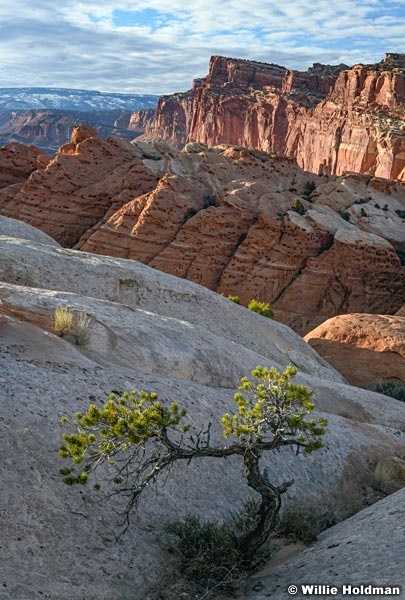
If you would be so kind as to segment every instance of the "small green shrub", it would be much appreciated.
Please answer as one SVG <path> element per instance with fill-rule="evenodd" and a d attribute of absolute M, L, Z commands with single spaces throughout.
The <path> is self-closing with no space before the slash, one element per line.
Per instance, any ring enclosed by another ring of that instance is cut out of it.
<path fill-rule="evenodd" d="M 385 204 L 382 209 L 384 211 L 388 211 L 389 209 L 387 204 Z"/>
<path fill-rule="evenodd" d="M 250 300 L 247 306 L 248 309 L 261 315 L 270 318 L 274 318 L 274 314 L 272 309 L 269 303 L 262 302 L 255 299 L 251 299 L 253 300 Z"/>
<path fill-rule="evenodd" d="M 350 221 L 350 217 L 351 217 L 350 213 L 347 211 L 342 211 L 340 214 L 342 218 L 346 221 Z"/>
<path fill-rule="evenodd" d="M 72 332 L 73 328 L 74 316 L 73 312 L 65 307 L 57 307 L 54 314 L 54 330 L 57 335 L 61 337 L 68 334 Z"/>
<path fill-rule="evenodd" d="M 227 298 L 229 300 L 239 305 L 240 305 L 240 297 L 236 295 L 228 295 Z"/>
<path fill-rule="evenodd" d="M 298 198 L 295 198 L 292 203 L 291 208 L 291 209 L 301 215 L 302 215 L 305 213 L 306 209 Z"/>
<path fill-rule="evenodd" d="M 405 219 L 405 210 L 396 209 L 395 211 L 398 216 L 402 219 Z"/>
<path fill-rule="evenodd" d="M 304 189 L 303 194 L 306 198 L 307 199 L 311 196 L 316 189 L 316 185 L 314 181 L 310 180 L 312 181 L 307 181 L 304 186 Z"/>
<path fill-rule="evenodd" d="M 177 536 L 178 540 L 177 548 L 181 556 L 181 563 L 180 567 L 184 576 L 209 589 L 213 587 L 225 591 L 235 576 L 241 569 L 241 557 L 236 546 L 235 539 L 226 525 L 215 522 L 201 521 L 197 516 L 190 516 L 183 520 L 170 523 L 166 528 L 167 533 Z"/>
<path fill-rule="evenodd" d="M 378 383 L 374 386 L 373 390 L 377 392 L 401 401 L 405 401 L 405 384 L 398 382 L 391 381 L 387 380 L 388 381 L 382 381 Z"/>
<path fill-rule="evenodd" d="M 366 217 L 368 216 L 366 211 L 362 206 L 360 213 L 362 217 Z"/>

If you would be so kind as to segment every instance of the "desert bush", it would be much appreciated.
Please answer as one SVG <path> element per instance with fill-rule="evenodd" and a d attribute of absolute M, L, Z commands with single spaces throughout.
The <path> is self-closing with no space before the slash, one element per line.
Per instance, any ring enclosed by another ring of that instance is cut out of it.
<path fill-rule="evenodd" d="M 170 523 L 166 528 L 167 532 L 177 537 L 177 549 L 180 554 L 180 568 L 184 576 L 209 589 L 213 587 L 218 591 L 225 591 L 231 587 L 231 583 L 242 568 L 242 558 L 236 544 L 235 539 L 226 525 L 215 522 L 203 521 L 195 516 L 190 516 L 183 520 Z"/>
<path fill-rule="evenodd" d="M 402 219 L 405 219 L 405 210 L 396 209 L 395 211 L 398 216 Z"/>
<path fill-rule="evenodd" d="M 77 345 L 84 345 L 88 342 L 89 336 L 89 326 L 91 319 L 85 312 L 81 312 L 78 316 L 72 311 L 66 307 L 57 307 L 54 314 L 54 332 L 61 337 L 70 334 L 72 334 L 75 339 Z"/>
<path fill-rule="evenodd" d="M 292 203 L 291 208 L 291 209 L 301 215 L 305 214 L 306 209 L 298 198 L 295 198 Z"/>
<path fill-rule="evenodd" d="M 340 214 L 341 217 L 346 221 L 350 221 L 350 217 L 351 217 L 350 213 L 347 211 L 342 211 Z"/>
<path fill-rule="evenodd" d="M 91 320 L 89 316 L 85 312 L 81 312 L 78 318 L 74 324 L 73 332 L 77 345 L 84 345 L 88 343 L 89 339 L 89 327 Z"/>
<path fill-rule="evenodd" d="M 307 181 L 304 186 L 303 194 L 308 200 L 316 189 L 316 185 L 314 181 L 310 180 L 312 181 Z"/>
<path fill-rule="evenodd" d="M 269 303 L 262 302 L 255 299 L 251 299 L 253 300 L 250 300 L 247 306 L 248 309 L 261 315 L 270 318 L 274 318 L 274 314 L 272 309 Z"/>
<path fill-rule="evenodd" d="M 377 383 L 372 390 L 377 392 L 396 399 L 405 402 L 405 386 L 402 382 L 398 382 L 387 380 Z"/>
<path fill-rule="evenodd" d="M 74 313 L 66 307 L 57 307 L 54 313 L 54 330 L 57 335 L 61 337 L 68 334 L 72 332 L 73 328 L 74 317 Z"/>
<path fill-rule="evenodd" d="M 236 295 L 228 295 L 227 298 L 229 300 L 239 305 L 240 305 L 240 297 Z"/>
<path fill-rule="evenodd" d="M 285 511 L 281 517 L 277 529 L 278 534 L 289 538 L 295 541 L 301 541 L 308 545 L 314 542 L 318 538 L 319 534 L 327 528 L 335 524 L 335 521 L 329 513 L 322 511 L 320 507 L 315 505 L 304 508 L 292 508 Z"/>

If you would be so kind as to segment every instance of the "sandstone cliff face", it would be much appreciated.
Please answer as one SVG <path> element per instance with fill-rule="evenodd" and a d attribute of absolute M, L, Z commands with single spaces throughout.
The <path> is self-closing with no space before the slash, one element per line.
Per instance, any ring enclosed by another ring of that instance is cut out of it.
<path fill-rule="evenodd" d="M 291 71 L 279 66 L 214 56 L 211 60 L 209 75 L 204 79 L 196 80 L 190 92 L 160 98 L 156 118 L 146 132 L 149 139 L 163 139 L 180 148 L 189 141 L 199 141 L 211 146 L 223 143 L 241 145 L 294 157 L 303 169 L 316 173 L 341 174 L 346 171 L 370 174 L 389 179 L 405 180 L 405 88 L 403 55 L 387 55 L 385 60 L 375 65 L 357 65 L 349 69 L 344 65 L 329 68 L 316 65 L 306 73 Z"/>
<path fill-rule="evenodd" d="M 79 127 L 72 134 L 71 142 L 63 147 L 45 169 L 35 171 L 22 186 L 8 186 L 0 190 L 0 211 L 7 216 L 23 220 L 40 228 L 63 244 L 90 252 L 137 260 L 155 268 L 198 283 L 225 295 L 239 295 L 243 305 L 253 298 L 272 303 L 277 318 L 302 333 L 309 331 L 331 316 L 349 312 L 392 313 L 402 307 L 405 287 L 404 269 L 405 241 L 403 230 L 405 203 L 404 184 L 363 176 L 314 176 L 304 172 L 290 159 L 240 147 L 222 145 L 210 150 L 200 143 L 189 143 L 182 153 L 163 143 L 147 144 L 141 141 L 131 144 L 115 138 L 99 140 L 94 129 Z"/>
<path fill-rule="evenodd" d="M 405 318 L 397 315 L 393 316 L 361 314 L 350 314 L 335 317 L 327 321 L 305 336 L 305 340 L 322 356 L 340 372 L 353 385 L 369 387 L 384 379 L 397 380 L 405 383 Z"/>

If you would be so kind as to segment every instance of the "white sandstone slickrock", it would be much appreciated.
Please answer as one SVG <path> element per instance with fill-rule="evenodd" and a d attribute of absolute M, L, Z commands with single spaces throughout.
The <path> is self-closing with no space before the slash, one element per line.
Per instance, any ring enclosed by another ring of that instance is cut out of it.
<path fill-rule="evenodd" d="M 176 467 L 165 485 L 147 489 L 130 531 L 116 544 L 115 536 L 119 529 L 118 501 L 98 501 L 101 494 L 88 485 L 75 490 L 64 485 L 58 471 L 64 464 L 57 455 L 63 429 L 60 418 L 86 408 L 90 402 L 103 402 L 112 390 L 148 389 L 157 391 L 162 400 L 175 400 L 187 408 L 190 421 L 197 426 L 213 422 L 213 437 L 220 438 L 219 417 L 232 408 L 232 399 L 238 380 L 257 364 L 274 364 L 281 368 L 293 362 L 300 371 L 299 380 L 314 389 L 318 413 L 328 416 L 329 424 L 325 448 L 310 456 L 297 456 L 288 450 L 266 458 L 264 462 L 277 483 L 295 478 L 285 503 L 325 500 L 338 511 L 341 489 L 362 491 L 380 457 L 400 455 L 404 450 L 405 413 L 403 404 L 380 395 L 346 385 L 344 379 L 288 327 L 255 314 L 198 285 L 164 274 L 136 262 L 62 249 L 24 225 L 2 220 L 4 235 L 0 233 L 0 319 L 0 451 L 3 458 L 0 467 L 1 500 L 0 509 L 0 596 L 2 600 L 33 600 L 43 598 L 62 600 L 142 600 L 148 598 L 148 588 L 156 586 L 172 559 L 163 548 L 167 539 L 163 527 L 170 521 L 193 513 L 208 519 L 226 519 L 238 509 L 249 494 L 237 458 L 221 462 L 206 460 Z M 52 321 L 56 305 L 89 315 L 89 342 L 81 347 L 54 335 Z M 388 568 L 383 560 L 378 562 L 382 573 Z"/>

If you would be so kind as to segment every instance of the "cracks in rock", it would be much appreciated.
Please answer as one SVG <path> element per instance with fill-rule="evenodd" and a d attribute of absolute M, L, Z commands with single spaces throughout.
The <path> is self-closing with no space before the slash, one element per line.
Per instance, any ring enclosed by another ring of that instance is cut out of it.
<path fill-rule="evenodd" d="M 309 254 L 308 256 L 304 257 L 300 265 L 295 273 L 278 294 L 272 301 L 273 304 L 279 300 L 284 293 L 303 273 L 307 267 L 307 263 L 309 259 L 318 257 L 328 252 L 333 245 L 334 241 L 333 235 L 328 235 L 325 239 L 324 243 L 320 245 L 315 254 Z"/>

